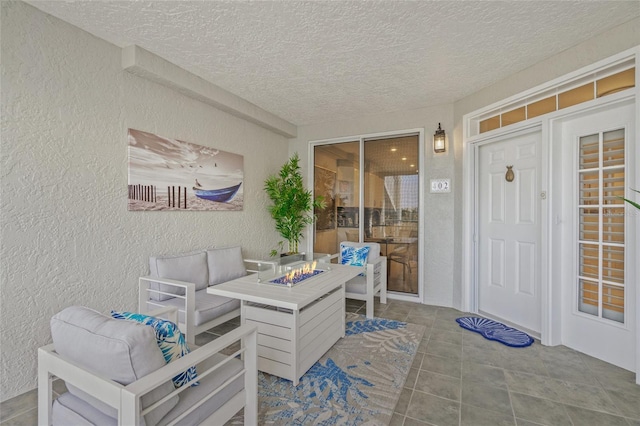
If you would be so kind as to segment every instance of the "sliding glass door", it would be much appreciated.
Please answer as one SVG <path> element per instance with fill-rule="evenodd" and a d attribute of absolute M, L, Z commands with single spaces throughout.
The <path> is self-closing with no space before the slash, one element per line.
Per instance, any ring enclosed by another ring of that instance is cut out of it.
<path fill-rule="evenodd" d="M 382 255 L 387 256 L 388 268 L 388 290 L 409 295 L 418 295 L 419 259 L 418 247 L 419 201 L 419 139 L 417 135 L 390 138 L 368 139 L 319 145 L 314 146 L 314 195 L 323 195 L 327 203 L 327 209 L 316 211 L 317 219 L 314 238 L 314 253 L 337 253 L 341 241 L 367 241 L 380 243 Z"/>

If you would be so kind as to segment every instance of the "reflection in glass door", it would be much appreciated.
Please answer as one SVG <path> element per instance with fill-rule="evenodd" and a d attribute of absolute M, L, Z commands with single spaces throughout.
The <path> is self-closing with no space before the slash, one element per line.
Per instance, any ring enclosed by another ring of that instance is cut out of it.
<path fill-rule="evenodd" d="M 314 146 L 314 196 L 323 195 L 327 208 L 314 211 L 317 216 L 314 239 L 314 253 L 338 253 L 340 241 L 359 241 L 360 205 L 359 164 L 359 141 Z"/>
<path fill-rule="evenodd" d="M 318 145 L 314 147 L 314 195 L 324 195 L 328 208 L 315 212 L 317 216 L 314 240 L 314 253 L 337 253 L 340 241 L 370 241 L 380 243 L 382 255 L 387 256 L 388 290 L 411 295 L 418 295 L 418 274 L 419 162 L 419 135 Z M 364 155 L 360 158 L 361 143 Z"/>
<path fill-rule="evenodd" d="M 382 254 L 387 256 L 388 268 L 387 290 L 418 295 L 418 212 L 419 208 L 418 135 L 412 136 L 364 141 L 364 208 L 363 233 L 364 241 L 380 242 Z"/>

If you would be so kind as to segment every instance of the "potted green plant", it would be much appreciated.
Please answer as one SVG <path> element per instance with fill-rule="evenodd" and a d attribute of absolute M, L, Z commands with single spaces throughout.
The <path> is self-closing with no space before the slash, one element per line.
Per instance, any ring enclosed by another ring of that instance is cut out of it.
<path fill-rule="evenodd" d="M 288 254 L 298 254 L 299 239 L 303 238 L 303 232 L 306 226 L 311 224 L 315 221 L 314 209 L 321 209 L 325 207 L 324 199 L 320 196 L 313 199 L 311 191 L 305 189 L 299 163 L 299 157 L 296 152 L 282 167 L 279 174 L 270 176 L 266 179 L 264 188 L 272 203 L 268 206 L 268 210 L 275 221 L 277 231 L 288 243 Z M 277 255 L 277 250 L 271 250 L 271 256 Z M 278 245 L 282 248 L 282 240 Z"/>

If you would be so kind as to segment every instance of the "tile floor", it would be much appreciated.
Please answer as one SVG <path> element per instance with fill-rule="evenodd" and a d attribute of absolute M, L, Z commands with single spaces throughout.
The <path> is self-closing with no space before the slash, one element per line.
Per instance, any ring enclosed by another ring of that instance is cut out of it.
<path fill-rule="evenodd" d="M 376 304 L 375 316 L 425 325 L 426 331 L 391 421 L 391 426 L 453 425 L 492 426 L 507 425 L 640 426 L 640 386 L 634 384 L 634 374 L 565 347 L 544 347 L 537 342 L 527 348 L 512 348 L 484 339 L 480 335 L 460 328 L 454 319 L 464 314 L 453 309 L 391 300 L 387 305 Z M 37 425 L 36 394 L 34 390 L 0 404 L 0 426 Z M 203 344 L 236 327 L 239 321 L 233 320 L 198 336 L 196 344 Z M 347 310 L 364 314 L 363 302 L 347 300 Z"/>

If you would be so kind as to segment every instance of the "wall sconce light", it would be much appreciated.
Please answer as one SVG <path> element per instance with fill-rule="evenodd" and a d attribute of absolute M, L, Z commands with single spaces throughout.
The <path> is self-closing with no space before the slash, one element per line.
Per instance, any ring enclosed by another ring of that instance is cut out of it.
<path fill-rule="evenodd" d="M 434 152 L 439 153 L 444 152 L 446 151 L 445 142 L 445 131 L 441 129 L 440 122 L 438 127 L 439 128 L 435 131 L 433 139 L 433 144 Z"/>

